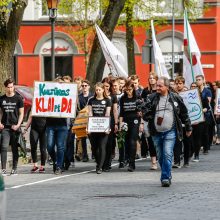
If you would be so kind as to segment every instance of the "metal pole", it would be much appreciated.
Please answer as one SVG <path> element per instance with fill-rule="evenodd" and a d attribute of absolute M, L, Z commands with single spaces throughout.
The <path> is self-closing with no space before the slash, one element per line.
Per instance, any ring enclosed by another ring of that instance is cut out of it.
<path fill-rule="evenodd" d="M 149 61 L 150 65 L 150 73 L 152 70 L 152 40 L 150 36 L 149 43 L 149 59 L 150 63 Z"/>
<path fill-rule="evenodd" d="M 55 31 L 55 26 L 56 14 L 56 10 L 58 9 L 52 8 L 49 12 L 51 24 L 51 80 L 54 80 L 56 78 L 55 71 L 55 33 L 54 35 Z"/>
<path fill-rule="evenodd" d="M 55 38 L 54 34 L 55 28 L 55 19 L 53 18 L 51 18 L 51 80 L 54 80 L 56 78 L 55 73 L 55 49 L 54 51 L 55 47 Z"/>
<path fill-rule="evenodd" d="M 174 45 L 175 31 L 175 20 L 174 5 L 174 0 L 172 0 L 172 72 L 171 77 L 173 80 L 174 76 L 174 61 L 175 63 L 174 56 Z"/>

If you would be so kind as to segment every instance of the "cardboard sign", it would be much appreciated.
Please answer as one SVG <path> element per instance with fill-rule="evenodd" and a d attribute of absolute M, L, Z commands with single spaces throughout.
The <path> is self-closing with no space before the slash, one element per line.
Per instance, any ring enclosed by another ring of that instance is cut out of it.
<path fill-rule="evenodd" d="M 216 89 L 216 93 L 215 108 L 214 112 L 216 115 L 220 115 L 220 88 L 218 88 Z"/>
<path fill-rule="evenodd" d="M 110 129 L 110 117 L 89 117 L 88 124 L 88 129 L 87 127 L 88 133 L 96 132 L 97 133 L 104 133 L 109 131 Z"/>
<path fill-rule="evenodd" d="M 76 112 L 76 105 L 77 89 L 77 84 L 73 83 L 69 83 L 49 82 L 43 82 L 35 81 L 34 86 L 34 95 L 32 107 L 32 115 L 35 116 L 46 117 L 69 118 L 75 118 Z"/>
<path fill-rule="evenodd" d="M 186 106 L 188 110 L 189 117 L 191 121 L 192 124 L 196 124 L 204 121 L 204 117 L 202 105 L 199 93 L 200 92 L 196 89 L 192 89 L 194 90 L 189 90 L 179 93 L 179 94 L 183 99 L 184 103 Z"/>

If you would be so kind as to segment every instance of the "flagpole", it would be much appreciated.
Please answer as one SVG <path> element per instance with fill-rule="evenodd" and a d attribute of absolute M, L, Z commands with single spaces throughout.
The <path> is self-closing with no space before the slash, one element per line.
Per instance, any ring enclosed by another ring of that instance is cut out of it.
<path fill-rule="evenodd" d="M 188 49 L 187 47 L 190 60 L 190 62 L 192 77 L 192 81 L 194 82 L 195 81 L 194 77 L 194 73 L 192 65 L 192 57 L 190 49 L 189 35 L 188 26 L 188 20 L 187 11 L 186 8 L 184 13 L 185 13 L 186 22 L 185 20 L 186 27 L 187 37 L 188 45 Z"/>
<path fill-rule="evenodd" d="M 174 6 L 174 0 L 172 0 L 172 72 L 171 77 L 173 80 L 174 76 L 174 61 L 175 63 L 174 54 L 174 45 L 175 31 L 175 21 Z"/>

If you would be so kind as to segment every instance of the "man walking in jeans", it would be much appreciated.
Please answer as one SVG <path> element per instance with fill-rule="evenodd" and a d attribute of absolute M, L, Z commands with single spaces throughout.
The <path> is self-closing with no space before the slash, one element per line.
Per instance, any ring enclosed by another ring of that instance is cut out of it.
<path fill-rule="evenodd" d="M 20 131 L 20 127 L 23 120 L 24 112 L 24 106 L 23 101 L 20 95 L 15 93 L 14 83 L 12 79 L 8 78 L 4 83 L 5 88 L 6 92 L 0 99 L 0 129 L 2 133 L 1 146 L 1 157 L 2 175 L 6 175 L 7 152 L 9 144 L 11 145 L 13 158 L 13 164 L 11 172 L 11 176 L 17 174 L 17 165 L 19 156 L 18 153 L 17 138 Z"/>
<path fill-rule="evenodd" d="M 169 187 L 171 183 L 171 173 L 173 153 L 173 149 L 177 137 L 180 141 L 183 139 L 183 135 L 182 124 L 185 124 L 186 131 L 186 135 L 189 136 L 191 135 L 191 131 L 192 129 L 186 106 L 184 104 L 182 99 L 179 95 L 169 91 L 169 80 L 165 77 L 160 77 L 157 82 L 156 92 L 148 96 L 149 100 L 147 104 L 146 109 L 143 113 L 144 119 L 149 121 L 149 128 L 154 144 L 155 145 L 159 163 L 161 168 L 161 181 L 162 187 Z"/>

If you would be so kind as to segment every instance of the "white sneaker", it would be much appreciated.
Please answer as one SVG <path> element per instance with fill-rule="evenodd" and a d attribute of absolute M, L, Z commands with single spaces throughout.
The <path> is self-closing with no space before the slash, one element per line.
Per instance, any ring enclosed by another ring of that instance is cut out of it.
<path fill-rule="evenodd" d="M 7 172 L 6 169 L 2 169 L 1 172 L 2 176 L 7 176 Z"/>
<path fill-rule="evenodd" d="M 13 169 L 12 168 L 10 175 L 18 175 L 17 172 L 17 170 Z"/>

